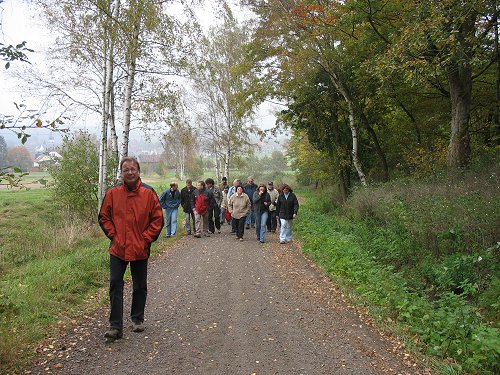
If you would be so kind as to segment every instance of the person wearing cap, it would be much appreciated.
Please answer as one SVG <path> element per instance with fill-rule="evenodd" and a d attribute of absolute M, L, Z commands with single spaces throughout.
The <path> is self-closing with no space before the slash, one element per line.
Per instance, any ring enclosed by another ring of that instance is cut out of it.
<path fill-rule="evenodd" d="M 223 191 L 229 189 L 229 186 L 227 181 L 228 181 L 227 177 L 223 176 L 225 177 L 222 177 L 221 182 L 219 185 L 220 190 Z"/>
<path fill-rule="evenodd" d="M 274 188 L 274 185 L 272 181 L 268 183 L 267 187 L 267 191 L 270 196 L 271 200 L 271 203 L 269 207 L 269 213 L 267 221 L 267 231 L 275 233 L 277 228 L 277 215 L 276 206 L 279 195 L 279 194 L 278 190 Z"/>

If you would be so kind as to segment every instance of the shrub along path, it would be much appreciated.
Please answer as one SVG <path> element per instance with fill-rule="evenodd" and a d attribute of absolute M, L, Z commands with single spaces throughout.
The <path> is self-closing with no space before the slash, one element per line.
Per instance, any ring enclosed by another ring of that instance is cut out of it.
<path fill-rule="evenodd" d="M 149 273 L 148 301 L 146 309 L 146 330 L 141 333 L 132 333 L 130 324 L 126 327 L 123 338 L 107 345 L 102 335 L 107 328 L 107 308 L 101 308 L 61 337 L 47 340 L 45 347 L 40 348 L 40 359 L 26 372 L 33 374 L 59 373 L 64 374 L 334 374 L 419 374 L 417 370 L 395 340 L 391 340 L 375 329 L 347 303 L 329 280 L 315 269 L 302 255 L 296 244 L 280 245 L 276 234 L 267 236 L 268 243 L 261 244 L 256 240 L 254 230 L 245 231 L 245 242 L 236 241 L 226 224 L 222 233 L 199 239 L 188 236 L 181 239 L 150 264 Z M 124 310 L 129 311 L 130 301 L 127 297 Z M 127 283 L 126 296 L 130 298 L 130 283 Z"/>

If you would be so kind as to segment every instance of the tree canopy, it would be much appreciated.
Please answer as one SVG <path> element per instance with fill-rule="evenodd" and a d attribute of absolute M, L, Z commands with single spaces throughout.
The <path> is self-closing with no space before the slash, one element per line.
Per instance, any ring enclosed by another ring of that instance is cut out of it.
<path fill-rule="evenodd" d="M 289 107 L 280 114 L 280 124 L 307 135 L 311 144 L 318 150 L 329 155 L 336 166 L 334 174 L 341 185 L 350 188 L 351 175 L 354 171 L 363 185 L 365 174 L 368 181 L 387 180 L 391 175 L 410 174 L 445 161 L 449 169 L 464 168 L 487 148 L 494 149 L 499 143 L 500 66 L 498 48 L 498 7 L 496 1 L 478 0 L 465 2 L 457 0 L 434 1 L 361 0 L 339 1 L 256 1 L 243 1 L 258 15 L 252 41 L 248 48 L 249 69 L 262 79 L 253 89 L 284 102 Z"/>

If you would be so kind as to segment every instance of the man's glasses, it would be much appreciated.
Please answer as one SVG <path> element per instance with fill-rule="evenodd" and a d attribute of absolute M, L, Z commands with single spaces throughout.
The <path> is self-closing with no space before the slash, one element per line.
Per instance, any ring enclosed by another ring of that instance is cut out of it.
<path fill-rule="evenodd" d="M 131 173 L 134 174 L 138 172 L 138 169 L 133 168 L 131 169 L 126 169 L 122 170 L 122 173 L 125 174 Z"/>

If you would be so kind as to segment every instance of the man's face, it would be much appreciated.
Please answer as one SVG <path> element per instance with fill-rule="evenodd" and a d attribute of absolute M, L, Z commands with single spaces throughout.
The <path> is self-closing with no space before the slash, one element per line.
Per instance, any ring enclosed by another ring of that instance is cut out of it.
<path fill-rule="evenodd" d="M 122 168 L 122 178 L 123 182 L 130 186 L 136 185 L 138 181 L 140 176 L 140 171 L 139 173 L 138 167 L 136 163 L 132 161 L 127 161 L 123 163 Z"/>
<path fill-rule="evenodd" d="M 213 184 L 209 183 L 207 183 L 207 188 L 210 189 L 213 187 Z"/>
<path fill-rule="evenodd" d="M 283 191 L 285 194 L 288 194 L 290 190 L 288 188 L 284 188 Z"/>
<path fill-rule="evenodd" d="M 253 179 L 249 177 L 247 180 L 248 184 L 253 184 L 254 180 Z"/>
<path fill-rule="evenodd" d="M 172 186 L 171 184 L 171 189 L 172 191 L 176 191 L 177 189 L 177 185 L 173 184 Z"/>
<path fill-rule="evenodd" d="M 188 181 L 190 182 L 186 182 L 186 186 L 190 189 L 192 186 L 192 182 Z"/>
<path fill-rule="evenodd" d="M 233 186 L 237 187 L 238 185 L 239 187 L 239 181 L 238 180 L 234 180 L 233 182 Z"/>
<path fill-rule="evenodd" d="M 269 184 L 268 186 L 268 190 L 273 190 L 274 188 L 274 186 Z"/>

